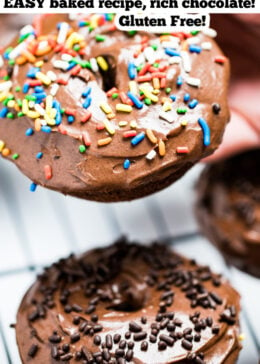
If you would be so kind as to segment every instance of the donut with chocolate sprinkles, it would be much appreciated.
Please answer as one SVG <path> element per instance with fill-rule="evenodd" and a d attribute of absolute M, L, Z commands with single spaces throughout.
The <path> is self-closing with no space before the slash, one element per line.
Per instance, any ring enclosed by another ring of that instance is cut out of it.
<path fill-rule="evenodd" d="M 62 259 L 44 270 L 24 296 L 17 315 L 16 334 L 22 364 L 90 363 L 113 364 L 127 363 L 146 364 L 194 363 L 234 364 L 241 348 L 239 337 L 239 323 L 240 299 L 239 295 L 222 276 L 212 273 L 209 267 L 198 265 L 193 261 L 176 254 L 163 244 L 155 243 L 149 247 L 127 242 L 124 237 L 111 246 L 90 251 L 78 256 L 71 255 L 66 259 Z M 171 290 L 172 303 L 161 312 L 160 303 L 168 299 Z M 95 307 L 95 317 L 84 309 L 92 305 Z M 69 311 L 65 309 L 67 305 L 83 310 Z M 218 301 L 214 300 L 211 296 L 218 296 Z"/>

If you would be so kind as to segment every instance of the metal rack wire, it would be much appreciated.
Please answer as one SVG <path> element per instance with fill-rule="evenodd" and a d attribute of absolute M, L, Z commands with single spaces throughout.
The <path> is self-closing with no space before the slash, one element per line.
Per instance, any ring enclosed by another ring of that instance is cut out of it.
<path fill-rule="evenodd" d="M 208 264 L 216 271 L 225 273 L 242 295 L 243 312 L 241 316 L 242 330 L 245 335 L 244 346 L 239 359 L 239 364 L 258 364 L 260 349 L 260 312 L 259 308 L 260 294 L 260 281 L 226 265 L 219 253 L 200 235 L 192 211 L 194 195 L 193 186 L 201 166 L 196 167 L 182 179 L 168 189 L 147 198 L 128 203 L 104 204 L 79 200 L 40 188 L 34 193 L 29 192 L 30 181 L 20 173 L 10 163 L 1 159 L 0 164 L 0 300 L 0 364 L 19 364 L 20 360 L 15 340 L 15 331 L 10 328 L 10 324 L 15 322 L 15 316 L 20 301 L 26 290 L 33 281 L 37 272 L 44 266 L 71 252 L 79 252 L 97 246 L 102 246 L 111 242 L 122 234 L 128 235 L 130 239 L 149 243 L 149 241 L 163 238 L 167 244 L 171 244 L 178 252 L 194 258 L 202 264 Z"/>

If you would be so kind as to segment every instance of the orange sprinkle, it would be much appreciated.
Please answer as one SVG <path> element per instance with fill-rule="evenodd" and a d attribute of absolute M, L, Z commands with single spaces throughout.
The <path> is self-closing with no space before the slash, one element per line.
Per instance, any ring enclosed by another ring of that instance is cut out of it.
<path fill-rule="evenodd" d="M 157 144 L 157 137 L 156 137 L 151 129 L 146 129 L 146 134 L 148 138 L 152 143 Z"/>
<path fill-rule="evenodd" d="M 26 58 L 30 63 L 35 63 L 36 61 L 36 59 L 34 55 L 30 52 L 26 50 L 25 49 L 22 53 L 22 56 Z"/>
<path fill-rule="evenodd" d="M 98 145 L 99 146 L 104 146 L 110 143 L 111 143 L 112 139 L 111 137 L 106 137 L 108 138 L 99 139 L 97 143 Z"/>
<path fill-rule="evenodd" d="M 4 148 L 2 151 L 2 155 L 5 157 L 11 154 L 11 150 L 8 148 Z"/>
<path fill-rule="evenodd" d="M 48 54 L 50 52 L 51 52 L 52 49 L 49 45 L 47 46 L 42 49 L 37 49 L 35 53 L 36 56 L 42 56 Z"/>
<path fill-rule="evenodd" d="M 158 145 L 159 150 L 159 154 L 161 157 L 165 156 L 166 152 L 165 144 L 163 140 L 161 139 L 160 138 Z"/>
<path fill-rule="evenodd" d="M 45 165 L 44 168 L 45 179 L 48 180 L 50 180 L 52 177 L 52 169 L 50 165 Z"/>
<path fill-rule="evenodd" d="M 153 78 L 153 85 L 154 89 L 160 89 L 160 82 L 159 78 Z"/>
<path fill-rule="evenodd" d="M 41 123 L 40 119 L 36 119 L 34 125 L 36 131 L 40 131 L 41 129 Z"/>
<path fill-rule="evenodd" d="M 18 56 L 15 61 L 17 63 L 15 64 L 21 65 L 25 64 L 27 61 L 27 59 L 23 56 Z"/>

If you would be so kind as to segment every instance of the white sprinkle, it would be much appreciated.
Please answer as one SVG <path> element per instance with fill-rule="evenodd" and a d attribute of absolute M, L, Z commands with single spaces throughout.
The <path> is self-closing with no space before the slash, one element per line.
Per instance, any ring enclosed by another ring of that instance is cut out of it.
<path fill-rule="evenodd" d="M 2 68 L 4 64 L 3 58 L 0 54 L 0 68 Z"/>
<path fill-rule="evenodd" d="M 60 25 L 60 27 L 57 39 L 57 43 L 59 44 L 63 44 L 65 41 L 66 40 L 69 28 L 69 24 L 65 22 L 62 22 Z"/>
<path fill-rule="evenodd" d="M 49 79 L 53 82 L 55 82 L 57 79 L 57 75 L 52 71 L 48 71 L 47 74 L 46 74 Z"/>
<path fill-rule="evenodd" d="M 49 46 L 48 41 L 46 40 L 44 40 L 40 42 L 38 46 L 38 50 L 42 50 Z"/>
<path fill-rule="evenodd" d="M 172 56 L 174 57 L 170 57 L 169 60 L 169 64 L 172 64 L 170 65 L 175 64 L 179 64 L 181 61 L 181 57 L 177 56 Z"/>
<path fill-rule="evenodd" d="M 46 112 L 40 104 L 35 104 L 34 107 L 37 112 L 42 116 L 44 116 Z"/>
<path fill-rule="evenodd" d="M 65 71 L 68 68 L 69 64 L 68 62 L 60 60 L 54 60 L 53 62 L 53 66 L 58 69 L 61 69 Z"/>
<path fill-rule="evenodd" d="M 28 24 L 29 25 L 25 25 L 22 29 L 21 27 L 20 34 L 21 36 L 26 34 L 31 33 L 35 31 L 32 25 Z"/>
<path fill-rule="evenodd" d="M 169 48 L 167 47 L 177 49 L 179 46 L 177 42 L 175 41 L 163 41 L 161 44 L 162 47 L 165 48 Z"/>
<path fill-rule="evenodd" d="M 32 41 L 35 37 L 34 35 L 30 35 L 25 41 L 17 45 L 8 55 L 9 59 L 14 59 L 18 57 L 27 47 L 28 43 Z"/>
<path fill-rule="evenodd" d="M 9 91 L 12 86 L 13 82 L 12 84 L 12 81 L 6 81 L 2 83 L 0 83 L 0 92 L 4 92 Z"/>
<path fill-rule="evenodd" d="M 212 48 L 212 43 L 208 42 L 203 42 L 201 45 L 202 49 L 205 50 L 211 50 Z"/>
<path fill-rule="evenodd" d="M 47 124 L 47 123 L 45 119 L 40 119 L 40 122 L 42 126 L 48 125 Z"/>
<path fill-rule="evenodd" d="M 174 118 L 173 115 L 172 115 L 168 112 L 161 111 L 159 114 L 159 117 L 164 120 L 168 122 L 168 123 L 172 123 L 174 122 Z"/>
<path fill-rule="evenodd" d="M 215 38 L 217 35 L 217 33 L 214 29 L 210 28 L 206 28 L 202 30 L 203 34 L 206 34 L 204 35 L 208 36 L 212 38 Z"/>
<path fill-rule="evenodd" d="M 198 37 L 191 37 L 186 40 L 187 44 L 192 45 L 192 44 L 196 44 L 200 43 L 201 39 Z"/>
<path fill-rule="evenodd" d="M 29 108 L 34 108 L 35 104 L 34 100 L 33 102 L 31 99 L 28 103 Z"/>
<path fill-rule="evenodd" d="M 98 72 L 99 68 L 97 62 L 95 58 L 91 58 L 90 61 L 91 68 L 93 72 Z"/>
<path fill-rule="evenodd" d="M 70 13 L 69 15 L 69 19 L 72 20 L 76 20 L 78 17 L 78 15 L 73 13 Z"/>
<path fill-rule="evenodd" d="M 73 57 L 69 54 L 65 53 L 63 53 L 61 57 L 62 60 L 65 61 L 69 62 Z"/>
<path fill-rule="evenodd" d="M 50 93 L 53 97 L 54 96 L 56 95 L 59 88 L 59 85 L 57 83 L 53 83 L 51 86 Z"/>
<path fill-rule="evenodd" d="M 137 67 L 144 63 L 145 63 L 145 59 L 143 53 L 141 53 L 138 57 L 134 59 L 134 63 L 136 67 L 137 65 Z"/>
<path fill-rule="evenodd" d="M 154 63 L 154 62 L 156 58 L 156 54 L 153 48 L 151 47 L 146 47 L 143 52 L 146 59 L 149 63 Z"/>
<path fill-rule="evenodd" d="M 200 87 L 201 83 L 201 80 L 197 78 L 192 77 L 188 77 L 186 80 L 186 83 L 191 86 L 198 87 Z"/>
<path fill-rule="evenodd" d="M 156 151 L 152 149 L 146 156 L 146 159 L 149 160 L 153 160 L 154 159 L 156 155 Z"/>
<path fill-rule="evenodd" d="M 182 51 L 181 54 L 183 65 L 185 72 L 188 73 L 191 71 L 191 62 L 189 53 L 186 51 Z"/>

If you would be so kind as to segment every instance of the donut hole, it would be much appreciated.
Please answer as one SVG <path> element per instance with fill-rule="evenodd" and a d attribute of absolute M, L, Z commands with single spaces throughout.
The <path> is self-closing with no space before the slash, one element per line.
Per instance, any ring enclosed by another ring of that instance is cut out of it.
<path fill-rule="evenodd" d="M 105 54 L 100 56 L 103 57 L 109 66 L 108 70 L 106 70 L 106 71 L 101 68 L 99 69 L 102 79 L 102 87 L 105 92 L 109 91 L 111 88 L 116 87 L 116 60 L 114 56 Z"/>

